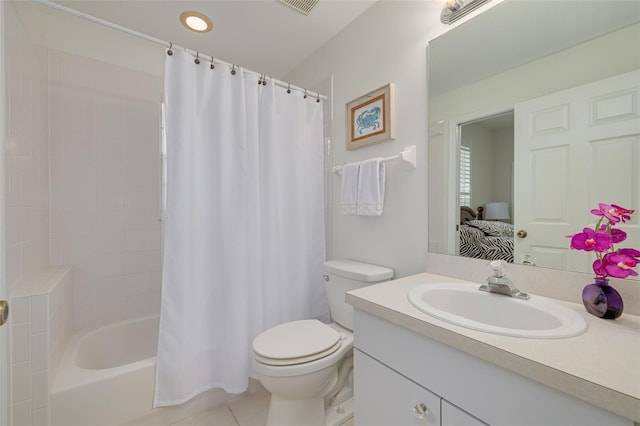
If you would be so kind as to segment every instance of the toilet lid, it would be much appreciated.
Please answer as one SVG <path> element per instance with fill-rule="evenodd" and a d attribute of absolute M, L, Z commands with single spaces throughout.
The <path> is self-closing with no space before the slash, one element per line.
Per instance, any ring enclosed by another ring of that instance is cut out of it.
<path fill-rule="evenodd" d="M 272 328 L 262 333 L 256 337 L 253 343 L 253 349 L 257 360 L 264 363 L 274 365 L 289 365 L 312 361 L 326 356 L 336 351 L 341 346 L 341 334 L 332 328 L 317 320 L 302 320 L 285 323 Z"/>

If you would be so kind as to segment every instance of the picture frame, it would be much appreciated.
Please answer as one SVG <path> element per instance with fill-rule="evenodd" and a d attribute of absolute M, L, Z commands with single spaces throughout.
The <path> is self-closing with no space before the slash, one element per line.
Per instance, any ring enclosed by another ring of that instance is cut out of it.
<path fill-rule="evenodd" d="M 372 144 L 395 139 L 394 96 L 394 83 L 389 83 L 385 85 L 353 100 L 346 104 L 346 118 L 345 125 L 346 133 L 346 149 L 351 150 Z"/>

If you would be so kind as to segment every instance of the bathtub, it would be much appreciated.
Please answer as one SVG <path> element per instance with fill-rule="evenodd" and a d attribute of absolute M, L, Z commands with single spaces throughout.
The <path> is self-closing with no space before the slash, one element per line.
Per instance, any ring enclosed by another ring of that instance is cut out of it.
<path fill-rule="evenodd" d="M 51 425 L 56 426 L 108 426 L 134 424 L 168 425 L 195 413 L 222 403 L 231 396 L 220 390 L 211 390 L 180 406 L 152 409 L 155 375 L 155 366 L 158 336 L 159 316 L 155 315 L 125 321 L 104 326 L 76 331 L 69 339 L 60 368 L 51 386 Z"/>

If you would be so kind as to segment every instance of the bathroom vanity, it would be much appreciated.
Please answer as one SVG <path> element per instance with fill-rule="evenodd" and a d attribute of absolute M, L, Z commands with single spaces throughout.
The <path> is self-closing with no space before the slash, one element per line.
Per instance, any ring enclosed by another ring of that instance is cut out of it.
<path fill-rule="evenodd" d="M 461 280 L 425 273 L 349 292 L 346 301 L 355 307 L 355 425 L 362 425 L 581 425 L 634 425 L 640 418 L 640 317 L 625 314 L 617 321 L 607 321 L 590 316 L 581 305 L 555 301 L 579 313 L 588 323 L 588 331 L 578 336 L 559 339 L 533 339 L 490 334 L 454 325 L 423 313 L 408 302 L 407 295 L 410 289 L 425 283 L 461 282 Z"/>

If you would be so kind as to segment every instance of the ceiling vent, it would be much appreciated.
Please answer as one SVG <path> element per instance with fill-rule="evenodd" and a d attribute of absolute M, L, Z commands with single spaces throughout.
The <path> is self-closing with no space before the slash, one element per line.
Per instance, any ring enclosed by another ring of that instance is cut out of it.
<path fill-rule="evenodd" d="M 444 6 L 441 13 L 441 22 L 445 24 L 451 24 L 490 1 L 491 0 L 449 0 Z"/>
<path fill-rule="evenodd" d="M 279 0 L 284 4 L 306 15 L 310 15 L 309 14 L 319 1 L 320 0 Z"/>

